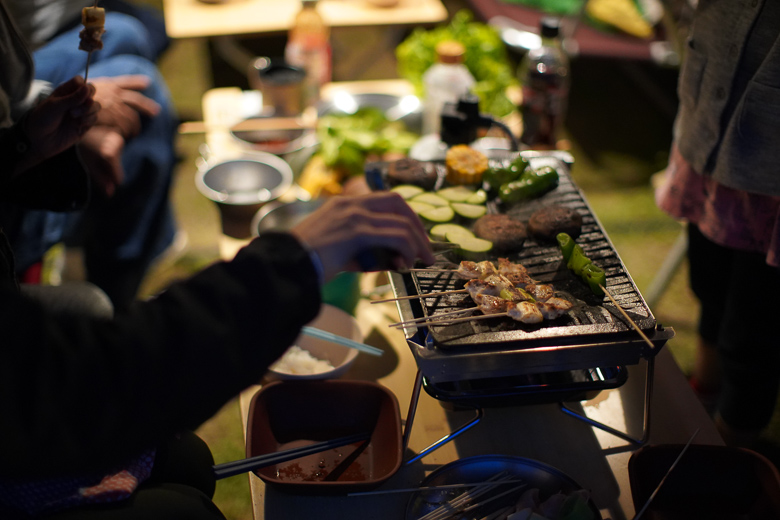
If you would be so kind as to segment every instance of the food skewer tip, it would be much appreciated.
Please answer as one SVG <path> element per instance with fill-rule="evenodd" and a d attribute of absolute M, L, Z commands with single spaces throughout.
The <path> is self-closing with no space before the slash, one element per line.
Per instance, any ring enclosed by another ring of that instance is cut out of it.
<path fill-rule="evenodd" d="M 651 349 L 656 347 L 648 337 L 636 323 L 625 311 L 606 288 L 604 285 L 598 285 L 604 293 L 616 307 L 623 316 L 638 333 L 642 338 L 649 346 Z"/>

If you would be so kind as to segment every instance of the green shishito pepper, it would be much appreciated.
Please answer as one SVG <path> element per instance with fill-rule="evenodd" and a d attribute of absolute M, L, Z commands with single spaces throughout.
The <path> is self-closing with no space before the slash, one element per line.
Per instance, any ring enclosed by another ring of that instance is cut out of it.
<path fill-rule="evenodd" d="M 501 186 L 520 179 L 524 172 L 529 168 L 529 164 L 528 160 L 521 156 L 512 160 L 507 167 L 489 168 L 485 173 L 483 177 L 492 190 L 499 190 Z"/>
<path fill-rule="evenodd" d="M 491 189 L 498 190 L 502 185 L 507 184 L 515 180 L 519 177 L 520 173 L 514 171 L 509 167 L 499 167 L 497 168 L 490 168 L 483 174 L 483 179 Z"/>
<path fill-rule="evenodd" d="M 581 276 L 588 285 L 593 293 L 600 296 L 603 295 L 603 289 L 606 285 L 606 275 L 604 270 L 591 262 L 583 268 Z"/>
<path fill-rule="evenodd" d="M 557 241 L 562 253 L 564 261 L 568 263 L 569 259 L 570 259 L 575 245 L 575 241 L 571 236 L 566 233 L 559 233 L 556 237 Z"/>
<path fill-rule="evenodd" d="M 557 170 L 550 166 L 544 166 L 537 169 L 527 168 L 519 179 L 502 185 L 499 190 L 499 196 L 502 201 L 506 203 L 511 203 L 540 196 L 556 187 L 559 179 Z"/>
<path fill-rule="evenodd" d="M 567 267 L 578 276 L 582 276 L 583 268 L 591 263 L 591 259 L 587 257 L 582 248 L 579 244 L 575 244 L 570 257 L 567 263 Z"/>
<path fill-rule="evenodd" d="M 574 241 L 571 236 L 565 233 L 559 233 L 556 238 L 564 259 L 569 269 L 587 283 L 592 292 L 598 296 L 603 296 L 603 291 L 602 287 L 606 286 L 606 275 L 604 270 L 600 267 L 593 264 L 591 259 L 585 253 L 581 246 Z"/>

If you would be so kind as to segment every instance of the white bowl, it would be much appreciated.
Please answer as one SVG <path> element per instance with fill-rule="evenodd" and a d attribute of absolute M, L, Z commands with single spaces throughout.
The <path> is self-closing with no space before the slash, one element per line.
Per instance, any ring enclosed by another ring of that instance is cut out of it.
<path fill-rule="evenodd" d="M 310 353 L 313 357 L 330 363 L 334 367 L 324 372 L 309 374 L 295 374 L 279 371 L 269 368 L 267 379 L 276 380 L 306 380 L 333 379 L 341 376 L 350 368 L 360 351 L 345 346 L 321 339 L 302 334 L 296 340 L 294 345 Z M 330 305 L 324 304 L 317 318 L 308 325 L 361 343 L 364 339 L 357 322 L 353 316 L 342 310 Z"/>

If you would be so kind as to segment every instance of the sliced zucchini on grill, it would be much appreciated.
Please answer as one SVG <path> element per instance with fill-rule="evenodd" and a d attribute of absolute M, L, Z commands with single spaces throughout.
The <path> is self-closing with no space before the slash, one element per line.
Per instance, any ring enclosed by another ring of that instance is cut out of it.
<path fill-rule="evenodd" d="M 392 188 L 391 191 L 399 194 L 403 199 L 408 200 L 424 192 L 423 188 L 419 186 L 406 184 L 404 185 L 399 185 Z"/>
<path fill-rule="evenodd" d="M 465 200 L 466 203 L 473 204 L 485 204 L 487 201 L 487 195 L 486 190 L 480 189 L 475 192 L 469 198 Z"/>
<path fill-rule="evenodd" d="M 433 223 L 444 223 L 452 221 L 455 215 L 454 210 L 448 205 L 435 207 L 429 210 L 424 211 L 419 214 L 424 220 Z"/>
<path fill-rule="evenodd" d="M 433 239 L 438 241 L 449 240 L 450 235 L 453 239 L 452 242 L 459 243 L 456 237 L 463 236 L 473 238 L 475 237 L 474 233 L 468 229 L 457 224 L 438 224 L 431 228 L 430 234 Z"/>
<path fill-rule="evenodd" d="M 452 186 L 437 191 L 436 194 L 451 202 L 464 202 L 466 201 L 475 194 L 475 190 L 464 186 Z"/>
<path fill-rule="evenodd" d="M 424 203 L 439 207 L 449 205 L 449 201 L 442 197 L 434 193 L 429 192 L 425 192 L 412 197 L 411 201 Z"/>
<path fill-rule="evenodd" d="M 487 209 L 485 205 L 470 204 L 453 202 L 451 205 L 456 214 L 462 217 L 473 220 L 481 217 L 485 215 L 487 211 Z"/>
<path fill-rule="evenodd" d="M 421 215 L 422 213 L 436 208 L 436 206 L 422 202 L 416 202 L 418 201 L 406 201 L 407 203 L 412 209 L 416 214 Z"/>
<path fill-rule="evenodd" d="M 493 247 L 493 243 L 487 240 L 474 237 L 473 239 L 459 234 L 457 243 L 461 246 L 457 251 L 464 259 L 473 260 L 484 260 Z"/>

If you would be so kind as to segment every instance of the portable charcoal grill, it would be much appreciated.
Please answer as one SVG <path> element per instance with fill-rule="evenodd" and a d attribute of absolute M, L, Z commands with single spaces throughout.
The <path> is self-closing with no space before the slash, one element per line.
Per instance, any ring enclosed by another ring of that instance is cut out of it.
<path fill-rule="evenodd" d="M 506 213 L 525 222 L 538 208 L 555 204 L 575 209 L 583 216 L 582 232 L 577 241 L 592 260 L 606 271 L 608 291 L 654 344 L 653 349 L 643 340 L 608 298 L 595 296 L 586 285 L 567 268 L 556 243 L 542 243 L 529 236 L 521 251 L 506 255 L 490 255 L 493 261 L 502 256 L 525 266 L 535 280 L 553 285 L 558 295 L 574 303 L 574 308 L 561 318 L 531 326 L 504 317 L 467 321 L 450 325 L 411 325 L 404 328 L 406 338 L 419 368 L 406 428 L 408 438 L 421 388 L 444 403 L 475 408 L 478 414 L 475 419 L 423 451 L 407 463 L 418 459 L 476 424 L 482 416 L 482 408 L 507 404 L 535 404 L 545 402 L 560 402 L 563 411 L 633 443 L 644 444 L 649 434 L 649 413 L 655 356 L 675 332 L 658 324 L 596 216 L 570 175 L 571 156 L 564 152 L 522 152 L 534 167 L 549 165 L 557 169 L 560 180 L 557 188 L 537 199 L 508 206 L 493 201 L 487 206 L 490 213 Z M 638 439 L 588 418 L 569 408 L 565 403 L 590 399 L 602 390 L 621 386 L 627 379 L 625 366 L 638 364 L 642 358 L 647 360 L 643 435 Z M 390 281 L 395 297 L 421 295 L 461 289 L 466 282 L 453 272 L 416 272 L 390 274 Z M 467 293 L 397 301 L 401 322 L 475 306 Z M 384 167 L 379 164 L 367 169 L 368 184 L 375 189 L 388 188 Z M 490 158 L 491 166 L 506 165 L 517 153 L 498 152 Z M 434 268 L 457 269 L 459 259 L 442 254 Z M 443 183 L 445 166 L 437 163 Z"/>

